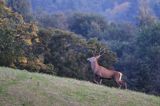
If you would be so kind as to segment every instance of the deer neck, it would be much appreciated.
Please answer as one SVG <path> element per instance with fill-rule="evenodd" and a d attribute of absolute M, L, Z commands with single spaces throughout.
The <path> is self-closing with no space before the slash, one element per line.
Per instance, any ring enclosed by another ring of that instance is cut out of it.
<path fill-rule="evenodd" d="M 93 61 L 92 63 L 91 61 L 91 67 L 94 72 L 95 73 L 96 73 L 99 67 L 99 65 L 97 61 Z"/>

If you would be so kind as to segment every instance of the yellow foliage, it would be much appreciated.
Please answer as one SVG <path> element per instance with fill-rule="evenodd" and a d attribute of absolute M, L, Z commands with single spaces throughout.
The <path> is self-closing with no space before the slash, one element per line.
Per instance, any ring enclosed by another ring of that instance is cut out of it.
<path fill-rule="evenodd" d="M 33 23 L 32 22 L 31 27 L 32 31 L 38 32 L 38 27 Z"/>
<path fill-rule="evenodd" d="M 28 45 L 32 45 L 32 40 L 30 39 L 24 39 L 24 42 Z"/>
<path fill-rule="evenodd" d="M 40 59 L 35 59 L 35 63 L 41 63 Z"/>
<path fill-rule="evenodd" d="M 28 62 L 27 58 L 23 56 L 19 57 L 18 58 L 18 62 L 22 64 L 27 64 Z"/>
<path fill-rule="evenodd" d="M 9 13 L 13 11 L 9 8 L 8 7 L 4 7 L 5 11 L 9 12 Z"/>
<path fill-rule="evenodd" d="M 32 35 L 36 37 L 38 36 L 36 32 L 32 32 Z"/>
<path fill-rule="evenodd" d="M 37 37 L 35 40 L 36 43 L 39 43 L 40 41 L 39 37 L 38 39 Z"/>

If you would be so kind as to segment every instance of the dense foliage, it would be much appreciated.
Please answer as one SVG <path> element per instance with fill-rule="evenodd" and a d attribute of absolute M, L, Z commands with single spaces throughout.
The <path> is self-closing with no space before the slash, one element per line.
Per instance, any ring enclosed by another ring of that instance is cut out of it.
<path fill-rule="evenodd" d="M 137 45 L 135 53 L 135 57 L 136 57 L 138 61 L 137 62 L 139 70 L 138 73 L 138 80 L 139 84 L 137 86 L 144 91 L 148 91 L 154 93 L 158 92 L 159 94 L 160 92 L 160 85 L 158 84 L 160 81 L 160 75 L 159 77 L 160 71 L 160 36 L 160 23 L 157 23 L 145 28 L 142 28 L 136 42 Z"/>
<path fill-rule="evenodd" d="M 19 47 L 20 49 L 19 44 L 17 41 L 16 43 L 16 37 L 14 36 L 14 32 L 12 30 L 4 29 L 0 29 L 0 64 L 5 66 L 12 65 L 12 64 L 17 56 L 18 55 L 20 54 Z"/>
<path fill-rule="evenodd" d="M 8 7 L 12 8 L 12 10 L 17 12 L 21 14 L 22 15 L 23 15 L 24 20 L 29 22 L 30 21 L 32 20 L 31 5 L 30 1 L 28 0 L 7 0 L 7 3 L 5 3 L 9 6 Z"/>
<path fill-rule="evenodd" d="M 23 19 L 26 15 L 25 11 L 17 6 L 20 4 L 9 5 L 12 7 L 18 7 L 15 11 L 22 13 L 23 17 L 17 13 L 15 13 L 8 8 L 1 4 L 0 15 L 1 35 L 1 39 L 5 40 L 4 35 L 11 36 L 10 40 L 5 47 L 9 47 L 6 51 L 12 55 L 18 54 L 14 48 L 16 47 L 16 44 L 21 43 L 20 47 L 22 50 L 21 55 L 15 58 L 11 59 L 12 66 L 23 69 L 27 69 L 33 71 L 46 73 L 53 74 L 61 76 L 70 77 L 87 80 L 91 80 L 93 74 L 90 68 L 89 63 L 85 60 L 92 55 L 92 51 L 97 50 L 97 51 L 101 48 L 105 48 L 106 52 L 100 60 L 99 59 L 100 64 L 108 68 L 113 68 L 113 64 L 115 69 L 122 72 L 124 75 L 124 79 L 127 80 L 128 85 L 129 89 L 141 91 L 158 95 L 160 95 L 160 85 L 159 87 L 160 79 L 160 24 L 158 18 L 152 12 L 149 5 L 143 0 L 139 1 L 137 17 L 136 24 L 127 23 L 127 21 L 123 22 L 115 23 L 108 21 L 102 16 L 89 13 L 72 13 L 74 11 L 70 11 L 66 13 L 57 12 L 54 10 L 65 11 L 69 8 L 73 8 L 76 10 L 77 7 L 73 7 L 75 2 L 71 0 L 73 4 L 69 7 L 66 5 L 60 6 L 63 0 L 47 0 L 50 2 L 46 8 L 42 5 L 36 5 L 39 0 L 33 0 L 31 3 L 35 5 L 34 10 L 34 18 L 37 22 L 37 24 L 33 23 L 25 23 Z M 53 1 L 56 5 L 51 6 L 55 8 L 51 14 L 40 12 L 41 9 L 46 10 Z M 85 0 L 78 0 L 77 3 L 82 3 L 83 5 L 87 5 Z M 111 0 L 108 1 L 104 0 L 102 1 L 109 4 L 107 5 L 113 5 Z M 149 1 L 150 4 L 156 8 L 158 8 L 154 2 L 150 3 L 150 0 Z M 100 7 L 107 8 L 100 3 L 96 2 Z M 14 36 L 18 37 L 19 42 L 15 43 L 15 39 Z M 118 0 L 118 4 L 123 3 L 122 0 Z M 26 17 L 25 20 L 26 21 L 31 19 Z M 117 59 L 115 58 L 114 51 L 117 56 Z M 64 0 L 66 2 L 63 4 L 71 3 Z M 40 6 L 38 11 L 36 6 Z M 115 64 L 113 63 L 117 60 L 119 60 Z M 10 66 L 7 62 L 4 64 Z M 3 46 L 3 42 L 0 42 L 2 46 Z M 112 52 L 107 48 L 110 48 L 113 52 Z M 105 84 L 109 82 L 104 81 Z M 0 65 L 4 65 L 2 62 Z M 23 0 L 22 1 L 19 3 L 23 3 Z M 23 6 L 27 9 L 28 7 Z M 10 45 L 15 45 L 10 47 Z"/>
<path fill-rule="evenodd" d="M 3 39 L 1 40 L 7 40 L 6 44 L 10 46 L 13 41 L 16 45 L 20 42 L 23 44 L 19 45 L 22 51 L 21 55 L 17 55 L 17 57 L 13 60 L 12 67 L 14 66 L 16 68 L 25 69 L 36 72 L 41 72 L 45 73 L 54 74 L 61 76 L 76 78 L 86 80 L 92 80 L 92 75 L 91 70 L 89 66 L 89 64 L 86 59 L 92 56 L 92 51 L 97 50 L 102 47 L 106 49 L 104 57 L 105 57 L 102 61 L 101 59 L 102 64 L 110 68 L 115 61 L 115 56 L 106 46 L 95 39 L 89 40 L 88 41 L 72 32 L 65 31 L 56 29 L 45 29 L 43 28 L 39 30 L 39 28 L 33 23 L 25 23 L 22 16 L 17 13 L 15 13 L 1 4 L 1 8 L 2 14 L 1 13 L 2 26 L 1 28 L 5 27 L 5 28 L 14 30 L 14 34 L 8 34 L 12 37 L 16 36 L 16 41 L 13 39 L 8 40 L 7 39 Z M 6 33 L 2 33 L 1 38 L 4 34 L 7 38 L 7 31 Z M 7 62 L 5 66 L 10 66 Z M 12 49 L 16 51 L 18 50 L 14 48 L 13 48 Z M 19 53 L 15 52 L 14 55 L 15 55 Z M 6 19 L 8 21 L 2 21 Z M 2 62 L 0 65 L 3 65 Z M 7 57 L 10 59 L 12 58 Z M 1 46 L 3 46 L 2 43 Z"/>
<path fill-rule="evenodd" d="M 0 26 L 1 36 L 0 34 L 1 40 L 1 58 L 3 62 L 1 62 L 1 65 L 10 66 L 10 65 L 15 68 L 15 67 L 25 69 L 23 68 L 28 69 L 32 71 L 41 71 L 46 65 L 42 63 L 44 62 L 38 61 L 37 62 L 38 56 L 41 54 L 37 54 L 33 51 L 35 51 L 37 46 L 38 46 L 39 40 L 39 38 L 37 34 L 38 30 L 36 25 L 32 23 L 25 23 L 22 16 L 20 14 L 16 13 L 15 13 L 10 9 L 6 7 L 2 4 L 0 4 L 0 12 L 1 10 L 0 19 Z M 46 69 L 48 69 L 47 66 Z M 10 62 L 9 60 L 10 58 Z"/>
<path fill-rule="evenodd" d="M 88 39 L 90 38 L 99 37 L 97 38 L 102 39 L 105 33 L 106 29 L 108 29 L 108 25 L 104 17 L 98 16 L 99 15 L 86 14 L 82 14 L 78 13 L 80 14 L 76 13 L 78 14 L 72 14 L 74 15 L 70 17 L 68 21 L 69 21 L 69 29 L 74 32 L 78 34 L 80 34 L 86 38 Z"/>
<path fill-rule="evenodd" d="M 105 52 L 104 59 L 100 61 L 103 62 L 102 64 L 110 68 L 115 61 L 115 55 L 109 51 L 107 47 L 103 44 L 99 42 L 95 39 L 90 39 L 92 40 L 87 41 L 84 39 L 71 32 L 68 32 L 60 30 L 49 30 L 42 29 L 41 31 L 40 29 L 39 35 L 43 41 L 43 44 L 45 44 L 49 50 L 45 57 L 45 62 L 53 64 L 55 68 L 54 69 L 57 75 L 71 77 L 80 79 L 91 80 L 92 75 L 90 67 L 89 68 L 90 64 L 87 62 L 87 58 L 92 56 L 92 52 L 95 50 L 100 50 L 98 49 L 102 47 L 105 48 Z"/>

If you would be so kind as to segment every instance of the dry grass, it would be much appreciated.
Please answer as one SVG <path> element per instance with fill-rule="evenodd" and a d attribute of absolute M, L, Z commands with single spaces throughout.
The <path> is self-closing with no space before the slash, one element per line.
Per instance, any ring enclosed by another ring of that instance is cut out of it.
<path fill-rule="evenodd" d="M 24 71 L 16 70 L 8 68 L 2 68 L 4 67 L 0 68 L 0 106 L 160 106 L 160 97 L 153 96 L 127 90 L 123 90 L 96 85 L 88 82 L 82 81 L 78 81 L 73 79 L 63 78 L 35 73 L 31 73 Z"/>

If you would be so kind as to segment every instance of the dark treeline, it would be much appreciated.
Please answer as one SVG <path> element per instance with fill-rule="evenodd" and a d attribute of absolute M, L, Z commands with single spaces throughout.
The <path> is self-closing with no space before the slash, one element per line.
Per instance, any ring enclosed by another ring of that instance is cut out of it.
<path fill-rule="evenodd" d="M 158 18 L 152 12 L 150 8 L 145 1 L 141 0 L 137 11 L 138 11 L 136 22 L 136 24 L 132 24 L 132 22 L 111 22 L 103 16 L 96 14 L 91 13 L 73 12 L 69 12 L 68 14 L 61 12 L 50 13 L 50 14 L 46 12 L 39 14 L 39 11 L 33 12 L 31 10 L 31 5 L 33 1 L 28 2 L 25 0 L 20 0 L 22 2 L 18 2 L 19 0 L 9 0 L 6 3 L 7 6 L 12 8 L 12 10 L 9 9 L 2 4 L 1 5 L 0 28 L 1 34 L 0 49 L 0 65 L 23 69 L 27 69 L 31 71 L 46 73 L 55 75 L 75 78 L 85 80 L 92 80 L 93 74 L 91 71 L 89 63 L 85 60 L 92 55 L 92 51 L 97 50 L 101 48 L 106 48 L 106 53 L 100 59 L 100 64 L 108 68 L 115 69 L 124 73 L 124 78 L 127 82 L 130 89 L 144 92 L 157 95 L 160 95 L 160 27 L 160 23 Z M 106 80 L 102 83 L 109 86 L 113 86 L 115 84 L 113 82 Z M 153 2 L 151 6 L 158 8 Z M 5 44 L 4 41 L 6 40 L 5 36 L 9 37 Z M 60 1 L 52 1 L 56 3 L 60 3 Z M 123 1 L 118 0 L 120 4 Z M 13 10 L 19 13 L 14 13 Z M 36 3 L 36 0 L 33 2 Z"/>

